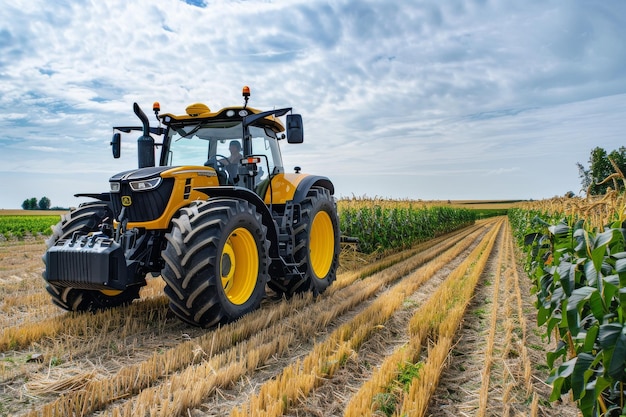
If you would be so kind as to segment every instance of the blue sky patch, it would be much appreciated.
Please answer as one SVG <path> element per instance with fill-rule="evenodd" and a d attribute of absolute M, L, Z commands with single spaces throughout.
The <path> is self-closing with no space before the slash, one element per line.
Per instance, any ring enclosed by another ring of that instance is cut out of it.
<path fill-rule="evenodd" d="M 207 2 L 203 0 L 181 0 L 188 4 L 198 7 L 203 8 L 207 6 Z"/>

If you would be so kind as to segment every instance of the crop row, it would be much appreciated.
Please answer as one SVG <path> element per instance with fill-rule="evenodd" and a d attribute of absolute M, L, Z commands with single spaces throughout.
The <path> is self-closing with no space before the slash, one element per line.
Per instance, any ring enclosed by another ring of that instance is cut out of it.
<path fill-rule="evenodd" d="M 343 234 L 357 238 L 359 242 L 359 251 L 366 253 L 408 247 L 417 242 L 421 242 L 474 223 L 476 215 L 473 210 L 458 208 L 434 206 L 428 207 L 390 204 L 386 206 L 380 205 L 356 207 L 340 207 L 339 214 L 341 230 Z"/>
<path fill-rule="evenodd" d="M 532 281 L 537 298 L 538 324 L 544 326 L 546 338 L 556 338 L 556 348 L 547 354 L 546 361 L 551 370 L 548 382 L 553 385 L 551 401 L 557 400 L 564 394 L 570 393 L 585 417 L 600 415 L 611 416 L 623 415 L 626 408 L 626 279 L 626 234 L 623 196 L 609 195 L 594 200 L 570 199 L 557 199 L 509 211 L 509 217 L 519 243 L 526 250 L 526 269 Z"/>
<path fill-rule="evenodd" d="M 47 235 L 51 235 L 51 226 L 59 221 L 60 217 L 57 215 L 2 215 L 0 218 L 0 234 L 8 238 L 13 237 L 18 238 L 22 238 L 27 235 L 35 235 L 40 234 Z"/>
<path fill-rule="evenodd" d="M 430 207 L 391 201 L 384 205 L 367 206 L 339 205 L 340 228 L 343 234 L 358 239 L 358 248 L 360 252 L 367 253 L 389 249 L 406 248 L 415 243 L 424 241 L 440 235 L 474 223 L 476 216 L 474 210 L 448 207 Z M 26 216 L 13 215 L 9 216 L 0 216 L 0 233 L 6 237 L 15 237 L 20 238 L 28 234 L 40 234 L 49 235 L 51 231 L 50 227 L 60 220 L 58 216 Z"/>

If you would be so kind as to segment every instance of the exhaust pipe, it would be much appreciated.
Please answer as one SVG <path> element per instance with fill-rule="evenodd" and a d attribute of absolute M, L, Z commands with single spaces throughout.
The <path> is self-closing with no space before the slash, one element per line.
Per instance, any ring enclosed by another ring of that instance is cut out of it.
<path fill-rule="evenodd" d="M 134 112 L 141 121 L 143 125 L 143 136 L 139 137 L 137 141 L 138 145 L 138 167 L 141 168 L 155 166 L 154 145 L 154 140 L 150 135 L 149 120 L 137 103 L 135 102 L 133 106 Z"/>

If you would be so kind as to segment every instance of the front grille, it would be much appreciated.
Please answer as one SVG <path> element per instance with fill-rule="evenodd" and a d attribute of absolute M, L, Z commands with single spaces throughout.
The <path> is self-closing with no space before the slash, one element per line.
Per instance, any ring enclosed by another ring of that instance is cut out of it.
<path fill-rule="evenodd" d="M 144 222 L 158 219 L 164 211 L 170 199 L 174 184 L 174 178 L 168 178 L 163 180 L 159 187 L 153 190 L 138 192 L 132 191 L 128 183 L 122 182 L 120 192 L 115 193 L 111 193 L 111 199 L 114 210 L 117 216 L 121 211 L 123 206 L 121 202 L 123 196 L 130 196 L 132 204 L 126 207 L 125 218 L 130 222 Z"/>

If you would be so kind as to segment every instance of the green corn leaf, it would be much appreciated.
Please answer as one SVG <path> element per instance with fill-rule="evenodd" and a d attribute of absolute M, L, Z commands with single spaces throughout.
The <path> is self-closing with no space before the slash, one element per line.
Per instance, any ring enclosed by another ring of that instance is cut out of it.
<path fill-rule="evenodd" d="M 546 333 L 550 335 L 552 335 L 553 329 L 554 331 L 555 326 L 559 325 L 561 321 L 561 317 L 560 314 L 553 313 L 553 315 L 547 322 L 546 329 Z"/>
<path fill-rule="evenodd" d="M 586 384 L 590 376 L 587 372 L 590 368 L 595 358 L 593 355 L 586 353 L 580 353 L 575 359 L 574 357 L 575 362 L 572 374 L 571 386 L 572 386 L 573 399 L 578 400 L 582 398 L 585 393 Z"/>
<path fill-rule="evenodd" d="M 547 297 L 552 291 L 554 283 L 553 276 L 550 274 L 543 274 L 540 279 L 539 281 L 541 292 L 542 297 Z"/>
<path fill-rule="evenodd" d="M 584 264 L 584 269 L 586 280 L 586 284 L 592 286 L 598 285 L 597 284 L 597 279 L 598 275 L 597 270 L 592 260 L 587 260 Z"/>
<path fill-rule="evenodd" d="M 615 229 L 609 229 L 597 235 L 594 240 L 594 246 L 597 248 L 601 246 L 605 246 L 613 240 L 614 236 Z"/>
<path fill-rule="evenodd" d="M 606 252 L 606 245 L 602 245 L 597 247 L 592 250 L 592 258 L 594 267 L 596 271 L 600 271 L 602 270 L 602 266 Z"/>
<path fill-rule="evenodd" d="M 586 286 L 574 290 L 568 300 L 568 309 L 575 309 L 579 308 L 582 302 L 590 297 L 592 293 L 599 291 L 595 287 Z"/>
<path fill-rule="evenodd" d="M 618 336 L 616 342 L 609 365 L 607 371 L 610 376 L 616 379 L 621 379 L 624 373 L 624 367 L 626 360 L 626 335 L 622 330 Z"/>
<path fill-rule="evenodd" d="M 571 386 L 569 378 L 574 371 L 577 358 L 574 358 L 564 363 L 552 371 L 546 382 L 553 385 L 553 389 L 550 397 L 550 401 L 555 401 L 560 398 L 561 395 L 569 390 Z"/>
<path fill-rule="evenodd" d="M 567 325 L 573 336 L 577 336 L 580 329 L 580 313 L 585 309 L 585 305 L 588 304 L 595 317 L 599 319 L 599 320 L 603 318 L 604 308 L 601 296 L 596 288 L 585 286 L 577 289 L 573 291 L 571 296 L 567 299 Z"/>
<path fill-rule="evenodd" d="M 620 284 L 619 275 L 611 275 L 603 278 L 604 286 L 602 296 L 603 300 L 603 309 L 602 316 L 595 315 L 600 321 L 603 317 L 606 309 L 612 304 L 613 298 L 619 290 Z"/>
<path fill-rule="evenodd" d="M 551 315 L 551 311 L 550 309 L 543 306 L 544 305 L 539 305 L 537 316 L 537 320 L 538 326 L 540 326 L 544 325 L 550 316 Z"/>
<path fill-rule="evenodd" d="M 576 242 L 575 251 L 579 256 L 586 256 L 587 252 L 587 246 L 586 231 L 583 229 L 578 229 L 574 231 L 573 236 L 574 241 Z"/>
<path fill-rule="evenodd" d="M 524 237 L 524 245 L 528 246 L 539 242 L 539 240 L 542 236 L 542 234 L 540 233 L 531 233 L 525 236 Z"/>
<path fill-rule="evenodd" d="M 618 291 L 619 299 L 620 303 L 620 307 L 622 308 L 626 307 L 626 288 L 620 288 Z"/>
<path fill-rule="evenodd" d="M 608 379 L 601 375 L 596 378 L 595 383 L 594 390 L 595 392 L 594 399 L 596 399 L 600 397 L 604 391 L 612 385 L 612 381 Z M 587 417 L 587 415 L 584 416 Z"/>
<path fill-rule="evenodd" d="M 605 284 L 605 286 L 610 285 L 608 286 L 613 286 L 617 289 L 619 288 L 620 284 L 619 276 L 615 274 L 612 275 L 604 276 L 603 280 Z M 606 287 L 605 290 L 606 292 Z"/>
<path fill-rule="evenodd" d="M 598 415 L 595 413 L 597 397 L 594 396 L 595 388 L 596 384 L 592 384 L 592 387 L 587 389 L 584 394 L 585 394 L 578 402 L 578 407 L 581 412 L 583 417 L 593 417 Z"/>
<path fill-rule="evenodd" d="M 551 227 L 551 226 L 548 222 L 544 221 L 541 217 L 537 215 L 531 220 L 531 224 L 538 224 L 547 227 Z"/>
<path fill-rule="evenodd" d="M 558 266 L 557 270 L 561 286 L 563 290 L 567 296 L 571 295 L 575 287 L 575 267 L 569 262 L 562 261 Z"/>
<path fill-rule="evenodd" d="M 577 336 L 580 330 L 580 315 L 578 309 L 568 309 L 563 317 L 564 319 L 561 327 L 566 327 L 571 333 L 573 337 Z"/>
<path fill-rule="evenodd" d="M 615 263 L 615 268 L 616 272 L 621 273 L 622 273 L 626 272 L 626 258 L 623 258 L 621 257 L 617 259 Z M 623 252 L 619 254 L 621 255 L 622 254 L 626 254 L 626 253 Z M 612 255 L 615 257 L 616 257 L 616 255 Z"/>
<path fill-rule="evenodd" d="M 602 324 L 599 329 L 598 342 L 602 349 L 609 349 L 613 347 L 616 343 L 619 336 L 622 332 L 623 328 L 622 324 L 618 323 L 609 323 L 607 324 Z"/>
<path fill-rule="evenodd" d="M 550 300 L 553 310 L 561 306 L 561 304 L 562 300 L 566 299 L 566 297 L 562 288 L 560 287 L 556 287 L 552 293 L 551 296 Z"/>
<path fill-rule="evenodd" d="M 599 330 L 599 326 L 600 325 L 596 324 L 587 329 L 587 331 L 583 347 L 584 352 L 591 352 L 594 348 L 596 340 L 598 336 Z"/>
<path fill-rule="evenodd" d="M 588 304 L 591 311 L 595 318 L 600 321 L 604 319 L 605 315 L 606 305 L 602 297 L 601 293 L 597 290 L 596 290 L 590 295 Z"/>
<path fill-rule="evenodd" d="M 552 225 L 548 227 L 548 229 L 551 233 L 553 235 L 558 239 L 566 238 L 568 235 L 571 229 L 564 221 L 562 221 L 556 225 Z"/>
<path fill-rule="evenodd" d="M 554 368 L 554 361 L 560 357 L 565 358 L 567 351 L 567 344 L 563 340 L 559 340 L 557 344 L 557 348 L 551 352 L 547 352 L 546 356 L 546 360 L 547 364 L 550 368 Z"/>

